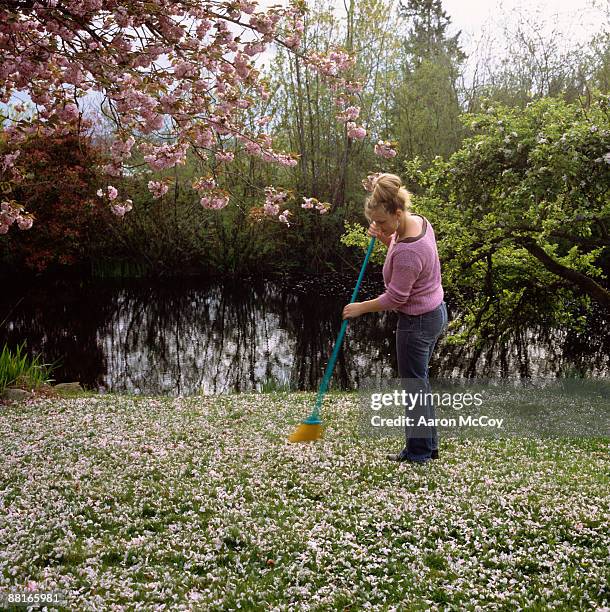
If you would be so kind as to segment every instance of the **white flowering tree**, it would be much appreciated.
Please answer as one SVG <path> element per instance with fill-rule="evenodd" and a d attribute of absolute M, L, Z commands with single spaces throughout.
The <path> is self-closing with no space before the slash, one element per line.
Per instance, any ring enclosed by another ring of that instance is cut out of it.
<path fill-rule="evenodd" d="M 482 337 L 496 338 L 507 331 L 526 323 L 575 327 L 584 322 L 582 315 L 594 304 L 610 313 L 610 97 L 599 94 L 586 105 L 570 104 L 556 98 L 544 98 L 521 110 L 488 105 L 484 113 L 467 116 L 467 123 L 473 134 L 449 160 L 437 159 L 428 171 L 421 171 L 415 162 L 409 165 L 410 178 L 424 190 L 417 205 L 434 219 L 435 227 L 442 238 L 440 244 L 444 282 L 463 312 L 466 336 L 478 330 Z"/>

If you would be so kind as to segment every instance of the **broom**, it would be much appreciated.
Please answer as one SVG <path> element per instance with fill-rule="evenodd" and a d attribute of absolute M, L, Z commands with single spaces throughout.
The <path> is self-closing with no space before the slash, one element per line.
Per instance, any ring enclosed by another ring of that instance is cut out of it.
<path fill-rule="evenodd" d="M 349 319 L 344 319 L 331 356 L 326 368 L 322 381 L 319 388 L 315 405 L 312 412 L 308 418 L 300 424 L 294 432 L 288 438 L 289 442 L 311 441 L 319 439 L 322 434 L 322 426 L 320 416 L 320 410 L 323 398 L 327 390 L 345 333 Z M 373 249 L 376 238 L 372 237 L 355 287 L 351 297 L 350 303 L 355 302 L 364 274 L 365 270 Z"/>

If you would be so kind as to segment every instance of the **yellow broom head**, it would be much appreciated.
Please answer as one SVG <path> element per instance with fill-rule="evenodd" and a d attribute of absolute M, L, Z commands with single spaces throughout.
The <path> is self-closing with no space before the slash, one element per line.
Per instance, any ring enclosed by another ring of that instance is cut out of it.
<path fill-rule="evenodd" d="M 319 439 L 322 435 L 323 432 L 321 423 L 310 424 L 305 422 L 300 424 L 294 432 L 288 438 L 289 442 L 296 442 L 311 441 Z"/>

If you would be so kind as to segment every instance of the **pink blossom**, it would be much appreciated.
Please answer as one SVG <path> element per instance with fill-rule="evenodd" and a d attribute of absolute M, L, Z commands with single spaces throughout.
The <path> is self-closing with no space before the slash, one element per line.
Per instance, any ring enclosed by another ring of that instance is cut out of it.
<path fill-rule="evenodd" d="M 150 152 L 146 156 L 145 154 L 144 159 L 153 170 L 160 170 L 184 163 L 186 158 L 187 144 L 184 143 L 176 145 L 163 145 L 159 147 L 149 146 L 147 147 L 143 146 L 140 148 Z"/>
<path fill-rule="evenodd" d="M 65 82 L 78 86 L 82 86 L 84 78 L 84 76 L 80 68 L 77 64 L 71 64 L 64 72 L 63 78 Z"/>
<path fill-rule="evenodd" d="M 204 19 L 198 25 L 196 29 L 196 33 L 197 35 L 200 39 L 204 38 L 208 31 L 211 29 L 212 25 L 211 21 Z"/>
<path fill-rule="evenodd" d="M 278 191 L 272 186 L 265 187 L 265 202 L 263 208 L 265 214 L 272 216 L 278 216 L 280 209 L 280 204 L 284 203 L 288 200 L 289 194 L 285 191 Z M 286 213 L 290 211 L 283 211 Z"/>
<path fill-rule="evenodd" d="M 111 205 L 111 209 L 114 214 L 120 217 L 124 216 L 126 212 L 132 211 L 132 201 L 128 199 L 123 203 L 116 203 Z"/>
<path fill-rule="evenodd" d="M 362 184 L 365 190 L 369 192 L 372 192 L 375 186 L 375 183 L 378 178 L 378 177 L 382 174 L 378 172 L 378 173 L 369 174 L 366 179 L 362 180 Z"/>
<path fill-rule="evenodd" d="M 358 93 L 362 91 L 363 87 L 362 83 L 361 83 L 357 81 L 349 81 L 344 84 L 344 86 L 345 90 L 349 93 L 353 94 Z"/>
<path fill-rule="evenodd" d="M 211 190 L 216 187 L 216 180 L 212 177 L 201 177 L 193 182 L 193 188 L 198 191 L 202 191 Z"/>
<path fill-rule="evenodd" d="M 313 208 L 316 203 L 319 201 L 315 198 L 309 198 L 303 197 L 304 203 L 300 206 L 305 209 L 309 209 Z"/>
<path fill-rule="evenodd" d="M 358 126 L 354 123 L 350 122 L 347 125 L 348 133 L 348 137 L 352 139 L 361 139 L 365 138 L 367 132 L 362 126 Z"/>
<path fill-rule="evenodd" d="M 230 77 L 231 77 L 236 73 L 235 69 L 231 64 L 227 63 L 222 63 L 219 67 L 220 71 L 224 74 L 225 78 L 229 77 L 227 80 L 230 80 Z"/>
<path fill-rule="evenodd" d="M 246 1 L 248 0 L 242 0 L 238 2 L 238 5 L 239 9 L 245 13 L 249 14 L 253 13 L 257 5 L 257 1 L 251 2 Z"/>
<path fill-rule="evenodd" d="M 170 94 L 168 95 L 161 95 L 159 98 L 159 103 L 161 110 L 165 113 L 170 113 L 172 112 L 177 101 L 176 95 Z"/>
<path fill-rule="evenodd" d="M 387 159 L 395 157 L 397 155 L 397 151 L 395 149 L 396 143 L 388 141 L 380 141 L 375 145 L 374 150 L 375 154 Z"/>
<path fill-rule="evenodd" d="M 351 106 L 346 108 L 343 112 L 337 115 L 337 120 L 344 122 L 352 122 L 357 119 L 360 113 L 360 107 Z"/>
<path fill-rule="evenodd" d="M 47 91 L 43 91 L 41 92 L 33 92 L 30 96 L 33 103 L 40 105 L 44 105 L 50 103 L 51 99 Z"/>
<path fill-rule="evenodd" d="M 298 47 L 301 43 L 301 37 L 298 33 L 289 37 L 284 40 L 284 44 L 289 48 L 292 49 Z"/>
<path fill-rule="evenodd" d="M 294 158 L 288 155 L 278 154 L 275 156 L 275 160 L 281 165 L 289 167 L 293 167 L 297 165 L 298 161 Z"/>
<path fill-rule="evenodd" d="M 153 112 L 145 111 L 141 113 L 144 121 L 141 127 L 143 133 L 148 134 L 154 131 L 163 129 L 164 123 L 164 116 L 160 114 Z"/>
<path fill-rule="evenodd" d="M 331 205 L 329 203 L 323 202 L 318 202 L 315 206 L 315 207 L 319 212 L 321 214 L 326 214 L 329 210 Z"/>
<path fill-rule="evenodd" d="M 266 203 L 272 204 L 285 202 L 288 198 L 287 192 L 283 191 L 277 191 L 273 186 L 269 186 L 265 188 Z"/>
<path fill-rule="evenodd" d="M 218 210 L 223 208 L 227 206 L 229 202 L 229 197 L 226 193 L 218 192 L 216 194 L 202 197 L 200 200 L 200 204 L 205 208 L 209 209 Z"/>
<path fill-rule="evenodd" d="M 276 216 L 279 214 L 279 210 L 280 208 L 278 204 L 273 204 L 266 202 L 263 207 L 265 214 L 272 216 Z"/>
<path fill-rule="evenodd" d="M 64 121 L 69 122 L 78 119 L 79 115 L 79 110 L 75 103 L 67 103 L 63 109 L 58 110 L 57 114 L 63 122 Z"/>
<path fill-rule="evenodd" d="M 199 125 L 195 137 L 195 143 L 199 146 L 206 148 L 210 146 L 213 142 L 213 134 L 211 130 L 207 129 L 202 129 Z"/>
<path fill-rule="evenodd" d="M 347 70 L 352 66 L 354 62 L 354 58 L 344 51 L 334 51 L 329 54 L 329 60 L 334 63 L 343 70 Z"/>
<path fill-rule="evenodd" d="M 25 91 L 38 106 L 36 113 L 26 119 L 20 134 L 61 135 L 77 118 L 82 122 L 77 102 L 83 92 L 92 89 L 106 98 L 118 136 L 110 148 L 111 157 L 101 169 L 108 175 L 119 177 L 136 141 L 130 134 L 141 136 L 163 130 L 158 136 L 168 144 L 139 141 L 139 152 L 152 170 L 158 171 L 184 163 L 190 146 L 212 150 L 220 163 L 234 160 L 234 152 L 215 151 L 217 136 L 227 136 L 242 143 L 246 152 L 268 162 L 294 168 L 299 158 L 289 152 L 275 151 L 269 136 L 258 134 L 246 122 L 246 110 L 256 100 L 268 100 L 271 94 L 251 60 L 276 40 L 295 50 L 303 38 L 305 7 L 300 3 L 261 9 L 255 0 L 162 3 L 158 0 L 148 3 L 108 3 L 101 0 L 68 1 L 47 0 L 27 9 L 27 3 L 14 3 L 15 18 L 0 27 L 0 98 L 7 102 L 15 92 Z M 360 117 L 354 94 L 363 88 L 351 72 L 355 64 L 354 55 L 336 47 L 325 54 L 303 51 L 304 64 L 317 73 L 337 98 L 341 121 L 354 124 L 347 127 L 350 138 L 364 138 L 366 131 L 353 123 Z M 130 209 L 127 202 L 118 202 L 118 191 L 112 186 L 97 193 L 113 205 L 116 214 L 122 216 Z M 229 197 L 217 190 L 215 182 L 208 187 L 209 208 L 226 207 Z M 242 41 L 228 21 L 251 25 L 249 40 Z M 169 188 L 161 181 L 152 181 L 154 196 Z M 0 160 L 4 173 L 15 164 L 7 155 Z M 268 205 L 274 210 L 284 201 L 272 199 Z M 271 116 L 257 121 L 261 127 L 271 121 Z M 48 9 L 66 4 L 67 12 Z M 142 28 L 150 21 L 155 28 Z M 170 57 L 170 67 L 163 56 Z"/>
<path fill-rule="evenodd" d="M 234 153 L 232 152 L 217 152 L 215 155 L 216 159 L 220 162 L 229 162 L 233 161 L 234 157 Z"/>
<path fill-rule="evenodd" d="M 121 159 L 131 156 L 131 150 L 136 140 L 131 136 L 124 141 L 120 140 L 115 140 L 111 146 L 111 152 L 114 157 Z"/>
<path fill-rule="evenodd" d="M 5 224 L 10 226 L 16 220 L 18 215 L 16 214 L 12 214 L 7 212 L 4 212 L 0 213 L 0 223 Z"/>
<path fill-rule="evenodd" d="M 263 43 L 259 42 L 255 43 L 249 43 L 244 46 L 244 53 L 251 57 L 255 55 L 259 54 L 265 51 L 266 47 Z"/>
<path fill-rule="evenodd" d="M 335 50 L 325 55 L 315 52 L 309 54 L 306 59 L 307 63 L 323 75 L 334 77 L 350 69 L 354 63 L 354 58 L 344 51 Z"/>
<path fill-rule="evenodd" d="M 115 161 L 104 165 L 101 169 L 108 175 L 117 177 L 121 176 L 121 164 Z"/>
<path fill-rule="evenodd" d="M 235 56 L 233 64 L 237 74 L 243 79 L 247 78 L 251 71 L 251 67 L 246 57 L 240 53 Z"/>
<path fill-rule="evenodd" d="M 155 199 L 158 199 L 162 197 L 167 193 L 169 189 L 169 185 L 161 181 L 148 181 L 148 189 Z"/>
<path fill-rule="evenodd" d="M 245 149 L 249 154 L 254 155 L 258 155 L 260 156 L 262 152 L 262 148 L 260 144 L 253 142 L 250 141 L 245 143 Z"/>
<path fill-rule="evenodd" d="M 33 219 L 30 217 L 21 217 L 17 219 L 17 223 L 20 229 L 23 230 L 27 230 L 31 228 L 33 224 Z"/>
<path fill-rule="evenodd" d="M 174 68 L 174 78 L 179 79 L 186 77 L 191 77 L 195 76 L 196 72 L 196 67 L 189 63 L 185 61 L 180 61 Z"/>
<path fill-rule="evenodd" d="M 251 16 L 250 21 L 250 26 L 262 34 L 272 34 L 274 30 L 276 20 L 273 15 L 266 15 L 262 13 L 258 13 Z"/>
<path fill-rule="evenodd" d="M 20 215 L 23 210 L 23 206 L 15 206 L 9 202 L 3 201 L 1 205 L 0 219 L 0 223 L 11 225 Z"/>
<path fill-rule="evenodd" d="M 2 171 L 4 172 L 9 168 L 14 166 L 14 163 L 21 153 L 22 151 L 18 150 L 11 154 L 7 154 L 2 157 Z"/>

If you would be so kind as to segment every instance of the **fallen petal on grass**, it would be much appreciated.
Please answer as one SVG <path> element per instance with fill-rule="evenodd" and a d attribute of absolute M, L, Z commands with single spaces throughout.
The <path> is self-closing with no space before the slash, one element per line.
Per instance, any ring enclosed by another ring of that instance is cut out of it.
<path fill-rule="evenodd" d="M 22 590 L 34 582 L 39 590 L 65 590 L 70 610 L 120 609 L 183 610 L 272 609 L 276 610 L 353 609 L 502 609 L 602 609 L 609 605 L 608 554 L 609 546 L 608 439 L 575 439 L 441 440 L 441 459 L 422 466 L 397 465 L 385 459 L 385 453 L 399 449 L 401 440 L 358 437 L 358 396 L 330 393 L 324 407 L 325 437 L 312 443 L 290 444 L 286 438 L 313 406 L 314 393 L 279 393 L 173 398 L 110 396 L 70 399 L 40 398 L 28 404 L 0 407 L 0 432 L 3 442 L 0 477 L 0 590 Z"/>

